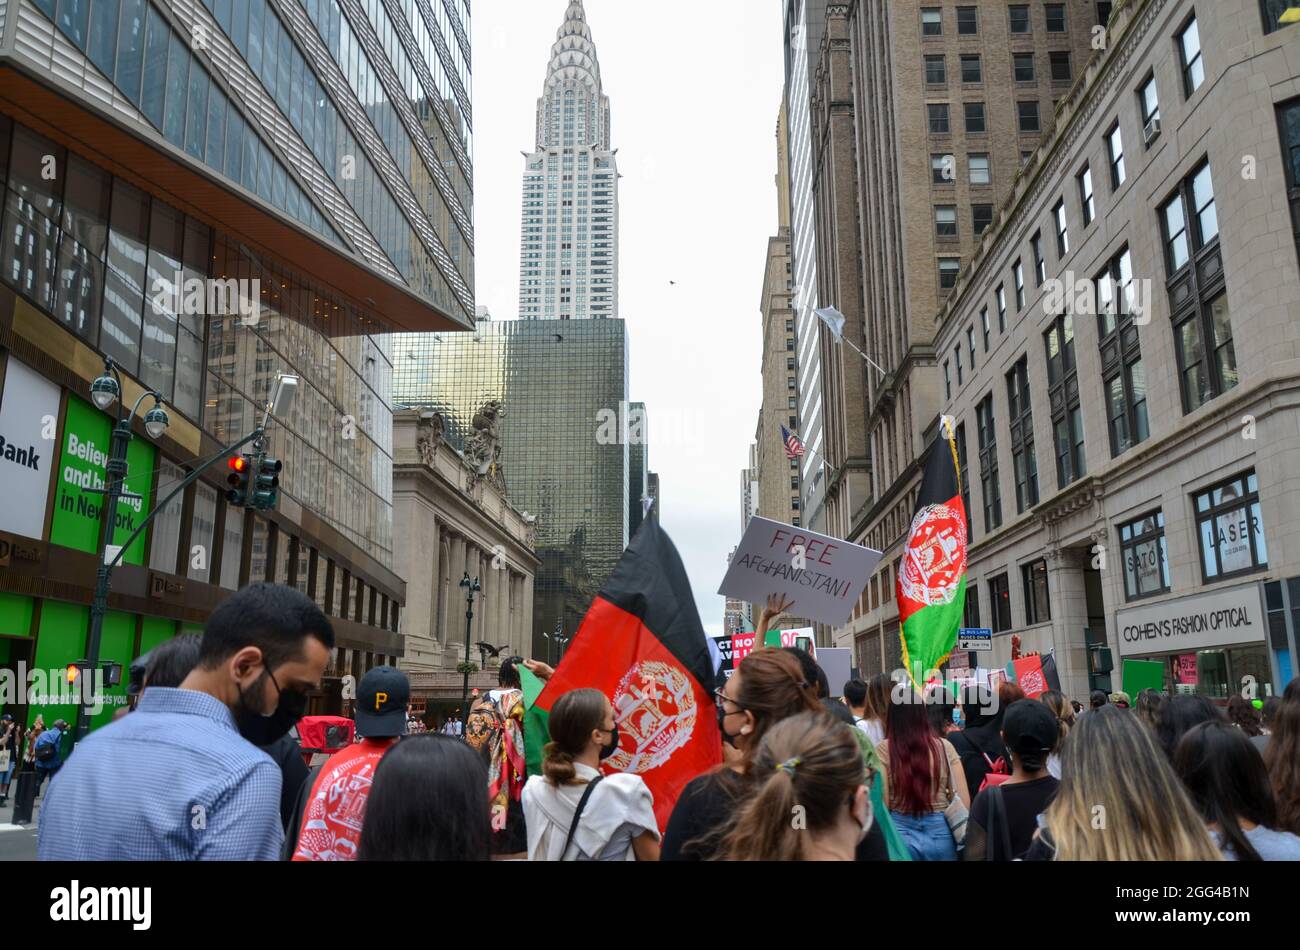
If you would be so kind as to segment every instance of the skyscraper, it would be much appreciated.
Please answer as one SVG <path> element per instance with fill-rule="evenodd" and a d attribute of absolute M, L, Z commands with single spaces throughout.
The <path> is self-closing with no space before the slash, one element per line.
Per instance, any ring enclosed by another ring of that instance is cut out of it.
<path fill-rule="evenodd" d="M 581 0 L 572 0 L 552 50 L 542 97 L 537 101 L 536 150 L 526 158 L 523 188 L 519 314 L 522 319 L 597 319 L 618 317 L 618 175 L 615 152 L 611 150 L 610 102 L 603 91 L 598 59 Z"/>

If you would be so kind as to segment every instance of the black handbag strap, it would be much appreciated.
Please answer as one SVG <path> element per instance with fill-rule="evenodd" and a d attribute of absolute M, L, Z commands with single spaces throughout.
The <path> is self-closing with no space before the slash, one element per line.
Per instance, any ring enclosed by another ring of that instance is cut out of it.
<path fill-rule="evenodd" d="M 575 811 L 565 844 L 560 856 L 559 860 L 563 861 L 576 833 L 583 812 L 595 788 L 603 779 L 604 775 L 599 775 L 588 783 Z"/>
<path fill-rule="evenodd" d="M 997 826 L 998 840 L 1004 852 L 1002 860 L 1013 861 L 1015 857 L 1010 838 L 1009 822 L 1004 799 L 1002 785 L 993 785 L 988 789 L 990 796 L 990 818 Z M 990 848 L 985 854 L 991 856 L 993 852 Z"/>

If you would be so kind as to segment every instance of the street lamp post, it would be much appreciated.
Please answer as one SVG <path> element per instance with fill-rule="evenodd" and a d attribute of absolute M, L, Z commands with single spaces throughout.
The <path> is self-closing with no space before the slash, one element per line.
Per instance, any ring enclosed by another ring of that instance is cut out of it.
<path fill-rule="evenodd" d="M 474 594 L 482 591 L 478 578 L 471 581 L 470 575 L 467 570 L 459 586 L 465 590 L 467 603 L 466 618 L 465 647 L 463 675 L 462 714 L 462 737 L 467 737 L 469 709 L 469 660 L 471 640 L 471 628 L 473 616 Z"/>

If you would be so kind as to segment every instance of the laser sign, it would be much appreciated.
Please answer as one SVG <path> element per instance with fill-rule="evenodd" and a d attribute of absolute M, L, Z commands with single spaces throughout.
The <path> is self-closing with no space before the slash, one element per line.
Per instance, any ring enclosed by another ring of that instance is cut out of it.
<path fill-rule="evenodd" d="M 794 604 L 791 614 L 818 622 L 838 626 L 847 622 L 871 575 L 882 557 L 881 552 L 815 532 L 759 517 L 752 517 L 717 593 L 747 602 L 761 604 L 772 594 L 783 595 Z"/>

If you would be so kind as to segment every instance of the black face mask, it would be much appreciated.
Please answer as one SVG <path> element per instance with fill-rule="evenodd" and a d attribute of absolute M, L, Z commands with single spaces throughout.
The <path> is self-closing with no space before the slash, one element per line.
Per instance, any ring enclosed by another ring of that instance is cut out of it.
<path fill-rule="evenodd" d="M 724 709 L 723 704 L 719 703 L 716 708 L 717 722 L 724 743 L 736 749 L 735 741 L 737 736 L 727 732 L 725 725 L 725 720 L 728 714 Z"/>
<path fill-rule="evenodd" d="M 271 672 L 267 669 L 263 674 L 270 677 L 278 692 L 278 702 L 275 710 L 268 715 L 255 708 L 247 698 L 250 693 L 256 693 L 256 688 L 262 679 L 257 680 L 252 688 L 246 692 L 241 687 L 237 709 L 234 713 L 239 734 L 258 747 L 274 743 L 285 735 L 304 716 L 308 703 L 308 696 L 297 690 L 281 689 Z"/>
<path fill-rule="evenodd" d="M 602 761 L 608 758 L 618 751 L 620 743 L 620 735 L 617 722 L 611 731 L 610 729 L 611 737 L 609 743 L 601 748 L 599 757 Z"/>

